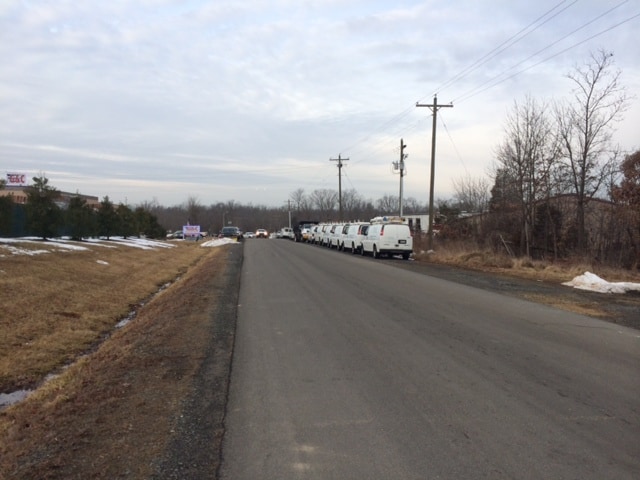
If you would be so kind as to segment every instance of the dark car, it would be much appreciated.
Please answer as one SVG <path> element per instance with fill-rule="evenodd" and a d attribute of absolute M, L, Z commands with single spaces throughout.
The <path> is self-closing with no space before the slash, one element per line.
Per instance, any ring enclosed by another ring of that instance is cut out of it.
<path fill-rule="evenodd" d="M 221 231 L 219 236 L 221 237 L 232 238 L 237 238 L 235 239 L 241 238 L 242 234 L 242 233 L 238 227 L 232 226 L 225 226 L 227 227 L 223 227 Z"/>

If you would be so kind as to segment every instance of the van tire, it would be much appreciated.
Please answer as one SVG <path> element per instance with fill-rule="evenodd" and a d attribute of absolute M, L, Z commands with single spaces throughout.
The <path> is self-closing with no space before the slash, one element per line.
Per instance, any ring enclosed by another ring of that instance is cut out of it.
<path fill-rule="evenodd" d="M 373 258 L 378 259 L 380 258 L 380 254 L 377 249 L 377 246 L 375 245 L 374 244 L 372 254 Z"/>
<path fill-rule="evenodd" d="M 357 248 L 356 250 L 355 245 L 356 244 L 352 243 L 351 248 L 351 252 L 352 254 L 356 254 L 357 252 Z"/>
<path fill-rule="evenodd" d="M 402 254 L 402 258 L 405 260 L 409 260 L 410 256 L 410 252 L 403 252 Z"/>

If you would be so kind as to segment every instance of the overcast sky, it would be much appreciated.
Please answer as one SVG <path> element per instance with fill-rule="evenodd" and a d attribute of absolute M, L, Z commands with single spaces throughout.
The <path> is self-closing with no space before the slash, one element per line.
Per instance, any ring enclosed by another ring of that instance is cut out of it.
<path fill-rule="evenodd" d="M 454 107 L 439 110 L 435 199 L 451 198 L 455 179 L 487 176 L 509 111 L 528 95 L 542 102 L 570 97 L 572 85 L 565 75 L 600 49 L 614 52 L 615 67 L 622 71 L 622 81 L 632 95 L 640 93 L 639 0 L 383 0 L 54 0 L 0 0 L 0 173 L 26 173 L 30 178 L 43 172 L 55 188 L 133 204 L 155 200 L 164 206 L 179 205 L 194 196 L 203 205 L 232 200 L 245 204 L 283 206 L 294 190 L 338 189 L 337 155 L 347 158 L 342 169 L 342 188 L 355 190 L 368 200 L 398 194 L 399 176 L 392 171 L 392 162 L 398 160 L 401 137 L 408 146 L 404 194 L 425 203 L 428 199 L 432 116 L 429 108 L 416 108 L 416 102 L 431 103 L 437 92 L 439 104 L 453 102 Z M 626 151 L 640 148 L 640 98 L 633 99 L 614 140 Z"/>

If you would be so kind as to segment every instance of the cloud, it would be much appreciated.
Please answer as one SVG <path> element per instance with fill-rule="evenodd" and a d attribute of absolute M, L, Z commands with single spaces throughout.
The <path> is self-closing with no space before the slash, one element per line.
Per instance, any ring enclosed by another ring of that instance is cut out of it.
<path fill-rule="evenodd" d="M 337 171 L 329 159 L 340 154 L 351 159 L 346 169 L 348 183 L 369 198 L 396 191 L 397 178 L 389 172 L 401 136 L 410 146 L 408 194 L 425 201 L 430 149 L 430 118 L 427 109 L 415 109 L 415 101 L 430 102 L 437 91 L 441 103 L 460 98 L 534 53 L 610 9 L 595 0 L 560 6 L 568 8 L 474 70 L 465 70 L 553 7 L 532 3 L 456 1 L 293 1 L 175 1 L 169 0 L 60 2 L 7 2 L 0 7 L 0 54 L 10 69 L 0 70 L 0 165 L 6 169 L 48 173 L 54 187 L 134 202 L 156 198 L 164 204 L 181 203 L 189 191 L 197 192 L 202 201 L 281 202 L 295 189 L 337 188 Z M 615 51 L 617 64 L 634 89 L 638 84 L 640 66 L 633 48 L 637 19 L 484 91 L 480 90 L 443 114 L 438 133 L 438 196 L 451 193 L 451 179 L 464 172 L 483 172 L 490 163 L 506 112 L 514 101 L 528 94 L 548 99 L 568 94 L 562 75 L 594 49 L 603 45 Z M 639 12 L 627 3 L 551 49 L 523 63 L 524 68 Z M 619 137 L 624 148 L 632 148 L 634 130 L 629 119 Z M 638 121 L 637 102 L 626 117 Z"/>

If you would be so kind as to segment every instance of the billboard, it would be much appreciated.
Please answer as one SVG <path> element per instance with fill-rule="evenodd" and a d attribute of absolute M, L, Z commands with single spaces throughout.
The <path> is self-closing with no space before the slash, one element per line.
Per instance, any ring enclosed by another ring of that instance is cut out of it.
<path fill-rule="evenodd" d="M 15 187 L 18 186 L 23 186 L 27 185 L 27 175 L 22 173 L 6 173 L 6 185 Z"/>
<path fill-rule="evenodd" d="M 183 238 L 185 239 L 194 238 L 196 239 L 200 237 L 200 226 L 198 225 L 186 225 L 184 226 L 183 227 Z"/>

